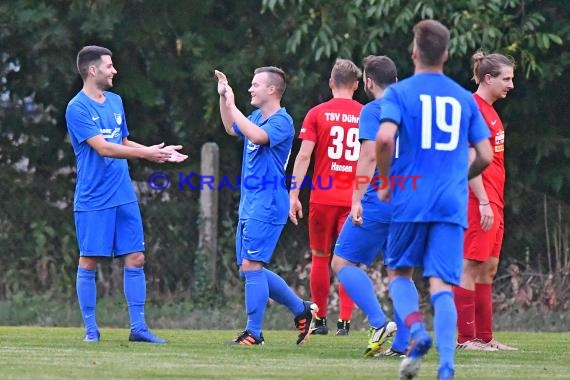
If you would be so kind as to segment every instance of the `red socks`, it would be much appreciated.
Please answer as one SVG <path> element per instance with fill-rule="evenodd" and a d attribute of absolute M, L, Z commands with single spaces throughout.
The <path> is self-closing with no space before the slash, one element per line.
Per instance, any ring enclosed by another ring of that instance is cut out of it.
<path fill-rule="evenodd" d="M 475 284 L 475 291 L 471 291 L 458 286 L 453 288 L 454 294 L 454 298 L 458 316 L 458 343 L 463 343 L 466 341 L 476 338 L 487 342 L 491 340 L 493 336 L 492 327 L 493 323 L 492 284 Z"/>
<path fill-rule="evenodd" d="M 457 319 L 458 335 L 457 342 L 462 343 L 474 339 L 476 330 L 475 327 L 476 323 L 475 310 L 475 292 L 458 286 L 453 287 L 454 300 L 457 311 Z"/>
<path fill-rule="evenodd" d="M 492 292 L 492 284 L 476 284 L 475 291 L 475 311 L 476 309 L 475 321 L 476 329 L 475 334 L 476 338 L 483 340 L 485 342 L 489 342 L 493 337 L 493 315 Z"/>
<path fill-rule="evenodd" d="M 319 309 L 317 313 L 317 318 L 325 318 L 327 314 L 328 299 L 330 287 L 330 257 L 312 255 L 312 263 L 310 275 L 310 286 L 312 301 L 317 304 Z"/>
<path fill-rule="evenodd" d="M 355 305 L 353 301 L 346 292 L 343 285 L 339 282 L 338 286 L 339 294 L 339 306 L 340 310 L 339 319 L 348 321 L 351 319 L 352 313 L 355 307 Z"/>
<path fill-rule="evenodd" d="M 331 281 L 330 278 L 330 256 L 325 257 L 312 255 L 312 264 L 310 276 L 310 286 L 312 301 L 316 303 L 319 309 L 317 313 L 317 318 L 325 318 L 327 315 L 328 301 Z M 339 319 L 346 320 L 350 320 L 353 311 L 355 307 L 354 303 L 345 290 L 343 286 L 339 282 L 339 304 L 340 312 Z"/>

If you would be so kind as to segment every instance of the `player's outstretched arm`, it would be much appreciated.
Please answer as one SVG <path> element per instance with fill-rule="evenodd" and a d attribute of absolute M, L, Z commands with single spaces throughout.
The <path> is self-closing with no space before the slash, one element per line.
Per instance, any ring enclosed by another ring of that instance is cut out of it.
<path fill-rule="evenodd" d="M 88 144 L 102 156 L 104 157 L 134 159 L 145 159 L 154 162 L 163 163 L 169 160 L 172 153 L 162 150 L 164 144 L 160 144 L 156 146 L 149 147 L 143 146 L 137 147 L 107 142 L 102 135 L 96 135 L 86 140 Z"/>
<path fill-rule="evenodd" d="M 179 163 L 184 161 L 189 157 L 185 154 L 178 152 L 184 147 L 181 145 L 174 145 L 164 146 L 163 141 L 162 143 L 149 146 L 151 147 L 161 149 L 166 152 L 170 154 L 170 156 L 167 162 L 175 163 Z M 138 148 L 146 148 L 147 146 L 128 139 L 129 138 L 123 138 L 122 143 L 126 146 Z"/>

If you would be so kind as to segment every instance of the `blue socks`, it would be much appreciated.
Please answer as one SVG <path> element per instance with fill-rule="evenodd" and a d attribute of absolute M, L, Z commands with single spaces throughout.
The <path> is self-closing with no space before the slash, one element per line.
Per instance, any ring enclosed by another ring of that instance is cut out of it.
<path fill-rule="evenodd" d="M 145 320 L 144 312 L 146 299 L 146 282 L 144 269 L 142 268 L 124 267 L 124 294 L 128 307 L 131 324 L 130 325 L 131 331 L 140 331 L 148 329 Z"/>
<path fill-rule="evenodd" d="M 450 291 L 441 291 L 431 296 L 430 299 L 434 309 L 434 333 L 436 338 L 438 351 L 440 356 L 440 369 L 446 365 L 453 369 L 454 367 L 454 357 L 456 342 L 457 313 L 453 298 L 453 293 Z"/>
<path fill-rule="evenodd" d="M 86 331 L 98 331 L 98 327 L 96 321 L 96 301 L 97 293 L 95 277 L 96 275 L 96 270 L 90 270 L 79 267 L 78 266 L 76 282 L 76 289 L 80 308 Z"/>
<path fill-rule="evenodd" d="M 124 267 L 124 294 L 127 302 L 131 324 L 131 331 L 139 331 L 147 329 L 144 312 L 146 297 L 146 284 L 144 268 L 130 268 Z M 95 279 L 96 271 L 78 267 L 76 285 L 78 299 L 86 331 L 98 331 L 95 312 L 96 310 L 96 294 L 97 292 Z"/>
<path fill-rule="evenodd" d="M 396 276 L 391 282 L 389 286 L 390 293 L 394 306 L 394 313 L 404 319 L 403 321 L 410 329 L 410 334 L 413 335 L 418 331 L 425 330 L 423 320 L 420 319 L 421 314 L 419 312 L 419 296 L 416 287 L 412 280 L 401 276 Z M 410 319 L 413 315 L 414 318 Z"/>
<path fill-rule="evenodd" d="M 397 327 L 397 331 L 393 339 L 392 349 L 399 352 L 404 352 L 407 350 L 408 344 L 410 337 L 410 329 L 405 324 L 397 312 L 394 312 L 394 320 Z"/>
<path fill-rule="evenodd" d="M 374 290 L 373 284 L 367 274 L 361 269 L 355 266 L 350 265 L 342 268 L 338 273 L 338 277 L 343 286 L 350 297 L 354 302 L 364 313 L 367 317 L 369 322 L 372 327 L 377 328 L 381 327 L 387 320 L 386 316 L 382 309 Z"/>
<path fill-rule="evenodd" d="M 245 304 L 248 317 L 246 326 L 246 330 L 250 331 L 256 338 L 260 338 L 263 322 L 264 313 L 266 308 L 269 297 L 269 288 L 267 278 L 263 269 L 258 270 L 248 271 L 243 271 L 245 278 Z"/>
<path fill-rule="evenodd" d="M 295 294 L 291 288 L 287 284 L 284 279 L 275 273 L 265 268 L 263 270 L 268 283 L 269 293 L 269 297 L 278 303 L 287 307 L 295 317 L 304 312 L 305 308 L 303 300 Z"/>

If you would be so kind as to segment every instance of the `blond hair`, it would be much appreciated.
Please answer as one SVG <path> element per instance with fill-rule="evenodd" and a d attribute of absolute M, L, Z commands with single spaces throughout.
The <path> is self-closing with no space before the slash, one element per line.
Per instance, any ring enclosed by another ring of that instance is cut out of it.
<path fill-rule="evenodd" d="M 472 55 L 473 67 L 473 75 L 472 80 L 478 85 L 488 73 L 493 77 L 499 76 L 503 67 L 512 67 L 514 70 L 516 66 L 514 58 L 497 53 L 488 54 L 480 50 Z"/>
<path fill-rule="evenodd" d="M 352 87 L 357 80 L 362 76 L 362 72 L 358 66 L 351 61 L 347 59 L 340 59 L 340 58 L 336 60 L 331 72 L 331 77 L 336 87 Z"/>

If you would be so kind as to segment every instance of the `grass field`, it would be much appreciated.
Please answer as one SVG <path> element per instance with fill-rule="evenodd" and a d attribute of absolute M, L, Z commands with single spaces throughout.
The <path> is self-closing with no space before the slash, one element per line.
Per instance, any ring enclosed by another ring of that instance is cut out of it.
<path fill-rule="evenodd" d="M 95 344 L 81 342 L 83 330 L 78 328 L 0 327 L 0 379 L 56 379 L 69 378 L 84 379 L 187 378 L 210 379 L 262 378 L 269 379 L 396 379 L 400 358 L 364 359 L 360 357 L 365 348 L 367 336 L 364 331 L 354 331 L 349 337 L 316 336 L 299 348 L 295 344 L 295 331 L 263 331 L 267 344 L 263 347 L 226 346 L 225 342 L 235 336 L 238 331 L 204 330 L 155 330 L 159 335 L 171 341 L 165 345 L 153 345 L 127 342 L 128 329 L 102 329 L 102 342 Z M 518 352 L 457 352 L 457 379 L 570 379 L 570 333 L 499 333 L 497 338 L 520 348 Z M 418 379 L 435 379 L 437 364 L 437 352 L 432 349 L 424 361 Z"/>

